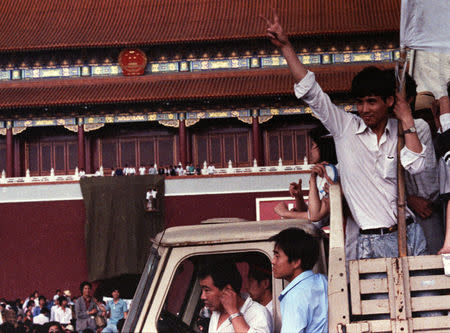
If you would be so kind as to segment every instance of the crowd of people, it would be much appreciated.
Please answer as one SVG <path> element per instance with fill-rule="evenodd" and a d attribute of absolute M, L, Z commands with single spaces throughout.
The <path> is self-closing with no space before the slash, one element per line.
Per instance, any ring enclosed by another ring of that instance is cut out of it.
<path fill-rule="evenodd" d="M 48 299 L 36 290 L 27 299 L 17 299 L 13 301 L 8 301 L 4 298 L 0 299 L 0 333 L 67 333 L 72 332 L 95 333 L 120 333 L 128 313 L 128 305 L 120 296 L 119 289 L 114 289 L 111 294 L 112 298 L 105 303 L 101 297 L 91 296 L 92 283 L 85 281 L 80 284 L 80 296 L 74 298 L 69 290 L 62 292 L 59 288 L 52 298 Z"/>
<path fill-rule="evenodd" d="M 136 168 L 127 164 L 126 164 L 124 168 L 119 167 L 111 168 L 110 176 L 121 176 L 144 175 L 155 175 L 176 176 L 195 175 L 199 175 L 206 174 L 211 175 L 217 173 L 214 165 L 212 162 L 208 164 L 204 171 L 199 165 L 195 166 L 190 162 L 187 162 L 185 169 L 181 163 L 177 165 L 171 165 L 164 167 L 160 167 L 158 168 L 156 164 L 144 165 L 139 166 L 137 174 L 136 172 Z M 97 170 L 95 174 L 97 176 L 101 176 L 100 170 Z"/>

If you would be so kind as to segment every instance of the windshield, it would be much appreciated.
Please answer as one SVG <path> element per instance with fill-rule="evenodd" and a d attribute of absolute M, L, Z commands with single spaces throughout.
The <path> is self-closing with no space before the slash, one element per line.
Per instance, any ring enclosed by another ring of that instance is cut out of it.
<path fill-rule="evenodd" d="M 150 255 L 148 259 L 140 280 L 133 299 L 129 313 L 123 328 L 123 332 L 133 332 L 137 323 L 137 321 L 141 312 L 147 296 L 150 287 L 159 263 L 160 256 L 156 247 L 151 247 Z"/>

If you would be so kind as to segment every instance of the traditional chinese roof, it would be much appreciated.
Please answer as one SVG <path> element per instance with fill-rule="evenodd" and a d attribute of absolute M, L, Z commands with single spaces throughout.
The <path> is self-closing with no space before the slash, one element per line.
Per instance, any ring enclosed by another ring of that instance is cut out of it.
<path fill-rule="evenodd" d="M 109 47 L 146 46 L 176 43 L 218 41 L 265 38 L 265 23 L 258 15 L 270 16 L 272 6 L 276 7 L 288 35 L 302 37 L 332 34 L 350 34 L 392 32 L 399 30 L 400 0 L 282 0 L 275 2 L 267 0 L 123 0 L 48 0 L 44 1 L 24 0 L 2 0 L 0 4 L 0 52 L 81 48 L 94 47 Z"/>
<path fill-rule="evenodd" d="M 293 95 L 293 80 L 287 68 L 278 69 L 270 69 L 210 72 L 182 73 L 133 77 L 78 78 L 70 79 L 57 79 L 5 82 L 0 84 L 0 109 L 31 108 L 61 106 L 151 102 L 168 101 L 184 101 L 209 99 L 214 100 L 251 97 Z M 326 92 L 331 93 L 349 92 L 352 77 L 365 66 L 361 65 L 342 65 L 340 66 L 320 66 L 311 68 L 316 74 L 318 81 Z M 377 65 L 381 68 L 393 67 L 391 63 Z"/>

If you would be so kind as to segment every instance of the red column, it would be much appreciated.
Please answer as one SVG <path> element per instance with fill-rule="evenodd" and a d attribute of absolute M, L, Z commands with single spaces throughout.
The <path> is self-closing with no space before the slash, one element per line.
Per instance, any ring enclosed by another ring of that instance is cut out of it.
<path fill-rule="evenodd" d="M 184 168 L 185 167 L 187 162 L 187 137 L 185 121 L 185 116 L 182 112 L 182 114 L 180 114 L 179 123 L 179 158 L 180 156 L 179 160 L 182 164 Z"/>
<path fill-rule="evenodd" d="M 84 128 L 82 122 L 80 121 L 78 125 L 78 168 L 79 170 L 84 169 L 85 171 L 86 167 L 85 150 L 85 143 Z"/>
<path fill-rule="evenodd" d="M 13 136 L 11 122 L 7 121 L 6 142 L 6 177 L 13 177 L 14 175 L 14 157 L 13 140 Z"/>
<path fill-rule="evenodd" d="M 261 145 L 261 137 L 259 123 L 258 111 L 253 109 L 252 114 L 252 127 L 253 149 L 253 157 L 252 164 L 254 159 L 258 160 L 257 161 L 258 166 L 259 166 L 263 165 L 263 161 Z"/>

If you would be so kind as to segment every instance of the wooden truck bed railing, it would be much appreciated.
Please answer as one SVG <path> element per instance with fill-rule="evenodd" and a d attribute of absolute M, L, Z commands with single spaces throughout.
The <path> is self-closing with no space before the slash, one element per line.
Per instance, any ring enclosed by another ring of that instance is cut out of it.
<path fill-rule="evenodd" d="M 349 275 L 348 280 L 345 264 L 345 249 L 341 191 L 339 185 L 332 185 L 330 193 L 331 212 L 330 227 L 330 239 L 328 287 L 329 301 L 329 332 L 450 332 L 450 318 L 447 314 L 450 309 L 450 277 L 444 275 L 443 261 L 440 255 L 394 258 L 387 258 L 356 260 L 350 261 L 348 267 Z M 434 311 L 437 316 L 421 317 L 429 311 Z M 349 280 L 350 293 L 348 293 L 348 284 Z"/>

